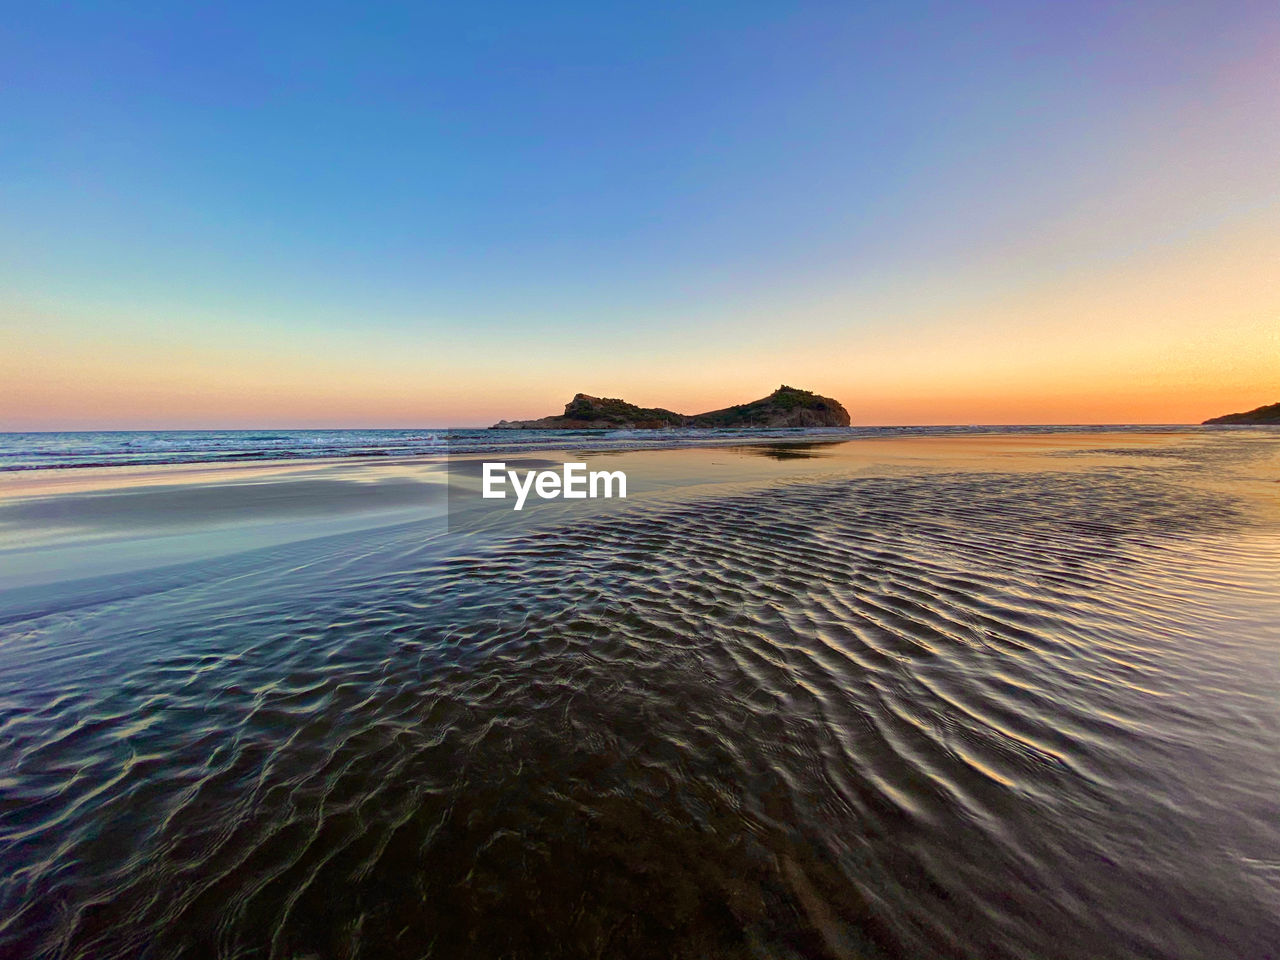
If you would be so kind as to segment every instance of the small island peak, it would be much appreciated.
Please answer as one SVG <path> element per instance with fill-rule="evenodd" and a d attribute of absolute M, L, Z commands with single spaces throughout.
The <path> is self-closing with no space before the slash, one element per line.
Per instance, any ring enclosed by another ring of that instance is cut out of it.
<path fill-rule="evenodd" d="M 672 427 L 712 428 L 719 427 L 763 428 L 812 427 L 841 427 L 850 425 L 850 415 L 837 400 L 783 384 L 769 396 L 753 401 L 699 414 L 685 415 L 663 408 L 643 408 L 618 398 L 602 398 L 579 392 L 565 405 L 564 413 L 534 420 L 500 421 L 493 429 L 658 429 Z"/>

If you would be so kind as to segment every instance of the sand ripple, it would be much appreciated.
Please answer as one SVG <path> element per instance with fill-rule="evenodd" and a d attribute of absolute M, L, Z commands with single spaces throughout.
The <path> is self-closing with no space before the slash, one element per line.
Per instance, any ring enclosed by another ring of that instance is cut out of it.
<path fill-rule="evenodd" d="M 375 575 L 349 554 L 319 565 L 272 559 L 271 577 L 223 563 L 214 574 L 15 620 L 0 628 L 0 952 L 13 957 L 1041 957 L 1268 957 L 1280 942 L 1280 576 L 1276 533 L 1250 526 L 1228 501 L 1123 472 L 799 483 L 726 499 L 658 505 L 444 555 L 428 546 L 394 555 Z"/>

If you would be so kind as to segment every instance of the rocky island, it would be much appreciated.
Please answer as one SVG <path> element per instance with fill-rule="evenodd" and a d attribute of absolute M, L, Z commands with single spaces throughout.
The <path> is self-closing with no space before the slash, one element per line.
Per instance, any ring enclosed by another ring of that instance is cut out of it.
<path fill-rule="evenodd" d="M 1205 425 L 1222 424 L 1280 424 L 1280 402 L 1261 406 L 1250 411 L 1225 415 L 1209 419 L 1203 422 Z"/>
<path fill-rule="evenodd" d="M 851 424 L 849 414 L 838 401 L 804 390 L 782 385 L 766 398 L 700 414 L 686 415 L 662 408 L 643 408 L 619 399 L 594 397 L 579 393 L 565 406 L 564 414 L 523 421 L 499 421 L 492 429 L 658 429 L 670 427 L 714 428 L 719 427 L 765 428 L 806 427 L 839 427 Z"/>

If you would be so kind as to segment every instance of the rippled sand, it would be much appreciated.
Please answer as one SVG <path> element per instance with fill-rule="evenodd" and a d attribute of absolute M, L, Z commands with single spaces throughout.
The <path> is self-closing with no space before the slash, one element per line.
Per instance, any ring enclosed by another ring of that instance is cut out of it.
<path fill-rule="evenodd" d="M 57 564 L 0 601 L 0 955 L 20 957 L 538 957 L 1275 958 L 1280 929 L 1280 433 L 1244 431 L 1157 437 L 984 439 L 745 452 L 685 451 L 610 456 L 637 478 L 639 495 L 618 509 L 585 514 L 551 508 L 518 523 L 442 530 L 426 492 L 418 518 L 393 484 L 382 520 L 255 541 L 256 548 L 121 574 Z M 13 497 L 0 510 L 10 532 L 52 511 L 94 550 L 117 543 L 93 508 Z M 240 520 L 289 524 L 259 498 Z M 28 536 L 10 558 L 38 555 Z M 239 502 L 221 480 L 207 494 Z M 79 486 L 59 497 L 108 496 Z"/>

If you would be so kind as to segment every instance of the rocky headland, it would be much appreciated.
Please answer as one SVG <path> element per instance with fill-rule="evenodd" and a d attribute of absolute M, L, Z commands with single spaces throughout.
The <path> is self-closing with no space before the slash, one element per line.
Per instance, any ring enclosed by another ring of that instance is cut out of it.
<path fill-rule="evenodd" d="M 806 427 L 839 427 L 851 424 L 849 414 L 838 401 L 807 391 L 783 385 L 765 398 L 701 414 L 686 415 L 662 408 L 643 408 L 619 399 L 593 397 L 579 392 L 565 407 L 564 413 L 534 420 L 500 421 L 492 429 L 658 429 L 670 427 L 714 428 L 719 427 L 763 428 Z"/>
<path fill-rule="evenodd" d="M 1261 406 L 1250 411 L 1225 415 L 1209 419 L 1203 422 L 1205 425 L 1220 424 L 1280 424 L 1280 402 Z"/>

